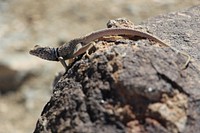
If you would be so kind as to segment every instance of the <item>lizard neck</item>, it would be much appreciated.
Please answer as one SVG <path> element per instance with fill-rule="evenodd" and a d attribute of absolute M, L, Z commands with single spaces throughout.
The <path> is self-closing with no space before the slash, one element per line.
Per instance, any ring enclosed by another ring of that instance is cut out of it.
<path fill-rule="evenodd" d="M 47 60 L 56 61 L 60 61 L 58 59 L 59 55 L 57 51 L 57 48 L 50 48 L 51 53 L 50 51 L 51 54 L 49 55 Z M 44 59 L 45 59 L 45 58 L 44 57 Z"/>

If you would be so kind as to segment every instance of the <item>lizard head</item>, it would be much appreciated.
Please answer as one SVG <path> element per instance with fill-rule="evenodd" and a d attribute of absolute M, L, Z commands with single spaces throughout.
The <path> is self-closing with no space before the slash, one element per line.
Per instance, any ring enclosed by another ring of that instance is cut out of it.
<path fill-rule="evenodd" d="M 30 54 L 46 60 L 57 61 L 58 61 L 56 54 L 56 50 L 54 48 L 46 47 L 42 47 L 38 45 L 37 44 L 34 48 L 29 51 Z"/>

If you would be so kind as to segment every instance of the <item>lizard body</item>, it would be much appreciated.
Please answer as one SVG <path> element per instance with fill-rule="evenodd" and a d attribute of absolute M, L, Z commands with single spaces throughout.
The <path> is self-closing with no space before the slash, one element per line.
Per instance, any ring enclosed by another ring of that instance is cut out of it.
<path fill-rule="evenodd" d="M 190 55 L 189 55 L 186 53 L 178 50 L 168 44 L 164 42 L 160 39 L 148 33 L 137 30 L 130 28 L 106 28 L 108 29 L 104 29 L 96 31 L 79 38 L 71 40 L 71 41 L 57 48 L 43 47 L 36 45 L 29 53 L 33 55 L 37 56 L 43 59 L 54 61 L 60 61 L 65 68 L 67 67 L 67 66 L 64 61 L 70 59 L 72 59 L 77 56 L 87 51 L 91 46 L 90 42 L 98 39 L 104 36 L 117 35 L 123 35 L 138 36 L 140 37 L 149 39 L 161 44 L 162 45 L 169 47 L 178 53 L 182 54 L 187 57 L 187 60 L 183 67 L 184 69 L 187 66 L 190 60 Z"/>

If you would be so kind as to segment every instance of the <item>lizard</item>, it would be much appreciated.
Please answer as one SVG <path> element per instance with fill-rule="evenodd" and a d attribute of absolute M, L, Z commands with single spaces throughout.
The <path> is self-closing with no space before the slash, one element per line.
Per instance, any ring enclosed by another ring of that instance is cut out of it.
<path fill-rule="evenodd" d="M 93 46 L 91 43 L 91 42 L 96 40 L 104 36 L 124 35 L 129 36 L 138 36 L 140 37 L 149 39 L 161 44 L 162 45 L 169 47 L 176 52 L 181 54 L 187 57 L 187 61 L 185 63 L 182 67 L 182 69 L 185 69 L 188 65 L 191 59 L 190 55 L 187 53 L 179 50 L 166 43 L 157 37 L 153 35 L 146 32 L 141 31 L 131 28 L 125 28 L 119 27 L 121 28 L 109 28 L 98 30 L 79 38 L 74 39 L 56 48 L 50 47 L 44 47 L 37 45 L 32 49 L 29 52 L 30 54 L 46 60 L 55 61 L 60 61 L 63 66 L 64 66 L 65 70 L 66 73 L 67 69 L 67 65 L 65 61 L 66 60 L 70 60 L 86 52 Z"/>

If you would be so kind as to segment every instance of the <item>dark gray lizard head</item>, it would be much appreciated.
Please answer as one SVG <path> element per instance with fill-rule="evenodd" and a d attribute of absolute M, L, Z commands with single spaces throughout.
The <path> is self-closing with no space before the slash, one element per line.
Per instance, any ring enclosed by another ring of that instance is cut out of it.
<path fill-rule="evenodd" d="M 37 44 L 34 48 L 29 51 L 30 54 L 46 60 L 57 61 L 58 61 L 56 54 L 56 52 L 55 48 L 46 47 L 42 47 L 38 45 Z"/>

